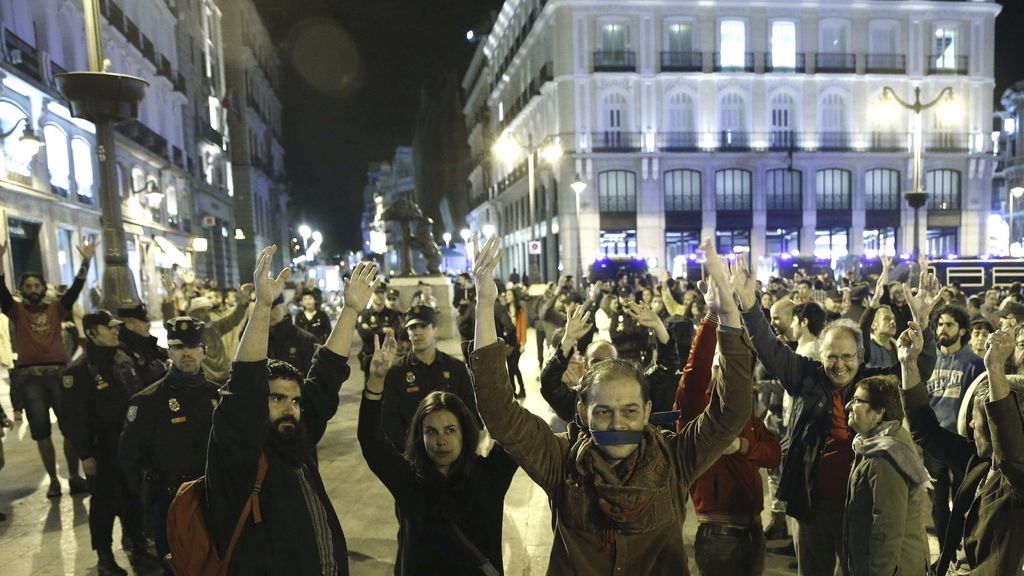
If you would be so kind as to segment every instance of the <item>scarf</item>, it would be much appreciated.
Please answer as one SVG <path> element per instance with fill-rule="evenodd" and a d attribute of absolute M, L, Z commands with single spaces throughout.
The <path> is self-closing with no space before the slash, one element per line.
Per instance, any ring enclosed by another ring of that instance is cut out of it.
<path fill-rule="evenodd" d="M 610 465 L 598 451 L 592 437 L 582 431 L 569 453 L 573 467 L 572 475 L 579 486 L 585 486 L 596 499 L 599 508 L 606 521 L 601 549 L 614 548 L 617 528 L 627 528 L 648 510 L 656 495 L 667 486 L 669 479 L 669 452 L 662 436 L 654 427 L 647 425 L 643 430 L 643 437 L 634 452 L 614 466 Z"/>
<path fill-rule="evenodd" d="M 910 486 L 931 489 L 932 481 L 922 460 L 913 447 L 904 443 L 889 435 L 892 430 L 901 426 L 901 421 L 883 421 L 866 435 L 857 434 L 853 441 L 853 449 L 856 454 L 869 458 L 885 458 L 901 475 Z"/>
<path fill-rule="evenodd" d="M 169 372 L 169 378 L 173 383 L 177 385 L 179 384 L 188 387 L 199 387 L 207 382 L 206 377 L 202 369 L 201 369 L 194 374 L 187 374 L 181 371 L 176 367 L 172 365 Z"/>

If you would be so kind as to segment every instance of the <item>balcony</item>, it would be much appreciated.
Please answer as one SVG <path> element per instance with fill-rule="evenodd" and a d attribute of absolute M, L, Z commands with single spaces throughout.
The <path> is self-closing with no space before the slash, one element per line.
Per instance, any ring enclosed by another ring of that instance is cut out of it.
<path fill-rule="evenodd" d="M 722 151 L 748 151 L 751 149 L 750 142 L 750 133 L 743 131 L 735 131 L 725 130 L 718 133 L 718 148 Z"/>
<path fill-rule="evenodd" d="M 765 73 L 804 73 L 806 70 L 806 62 L 805 54 L 801 53 L 792 54 L 792 58 L 780 58 L 777 63 L 772 53 L 765 53 Z"/>
<path fill-rule="evenodd" d="M 155 48 L 151 40 L 145 35 L 140 33 L 141 43 L 141 50 L 144 57 L 157 68 L 159 68 L 158 61 L 156 55 Z"/>
<path fill-rule="evenodd" d="M 636 69 L 636 55 L 634 51 L 595 51 L 593 54 L 593 66 L 594 72 L 634 72 Z"/>
<path fill-rule="evenodd" d="M 776 129 L 769 132 L 767 142 L 769 151 L 785 151 L 792 150 L 798 147 L 797 133 L 791 130 Z"/>
<path fill-rule="evenodd" d="M 660 150 L 667 152 L 683 152 L 698 151 L 700 148 L 700 132 L 663 132 L 658 134 L 657 145 Z"/>
<path fill-rule="evenodd" d="M 856 54 L 834 53 L 817 53 L 815 58 L 816 72 L 821 73 L 852 73 L 856 72 Z"/>
<path fill-rule="evenodd" d="M 137 25 L 129 18 L 125 16 L 125 35 L 128 42 L 139 50 L 142 50 L 141 32 Z"/>
<path fill-rule="evenodd" d="M 904 55 L 892 54 L 868 54 L 866 57 L 866 73 L 891 74 L 902 74 L 906 73 L 906 58 Z"/>
<path fill-rule="evenodd" d="M 160 55 L 159 57 L 158 74 L 164 77 L 173 84 L 175 78 L 172 69 L 170 61 L 164 56 Z"/>
<path fill-rule="evenodd" d="M 176 146 L 172 146 L 172 155 L 173 163 L 177 166 L 182 169 L 186 169 L 185 157 L 182 149 Z"/>
<path fill-rule="evenodd" d="M 820 151 L 847 151 L 852 149 L 852 133 L 843 131 L 818 132 L 818 144 L 817 149 Z"/>
<path fill-rule="evenodd" d="M 137 120 L 132 120 L 114 125 L 115 130 L 148 150 L 164 158 L 168 158 L 168 144 L 167 140 L 142 123 Z"/>
<path fill-rule="evenodd" d="M 714 72 L 754 72 L 754 54 L 750 52 L 744 53 L 742 63 L 735 59 L 726 58 L 723 63 L 722 53 L 716 52 L 714 58 Z"/>
<path fill-rule="evenodd" d="M 179 72 L 175 78 L 174 83 L 174 91 L 182 93 L 186 93 L 187 84 L 185 78 L 183 74 Z"/>
<path fill-rule="evenodd" d="M 593 133 L 593 143 L 592 150 L 596 152 L 636 152 L 641 149 L 642 137 L 642 132 L 631 132 L 605 131 Z"/>
<path fill-rule="evenodd" d="M 930 132 L 924 134 L 924 150 L 928 152 L 941 152 L 964 153 L 969 152 L 969 134 L 964 133 L 944 132 Z"/>
<path fill-rule="evenodd" d="M 870 136 L 869 146 L 871 151 L 886 152 L 906 152 L 909 147 L 909 141 L 908 134 L 903 132 L 873 132 Z"/>
<path fill-rule="evenodd" d="M 17 69 L 34 79 L 38 81 L 42 80 L 38 50 L 16 35 L 8 28 L 5 32 L 7 61 Z"/>
<path fill-rule="evenodd" d="M 703 54 L 700 52 L 661 52 L 661 72 L 701 72 L 703 69 Z"/>
<path fill-rule="evenodd" d="M 66 70 L 55 62 L 51 60 L 50 66 L 51 80 L 51 85 L 55 87 L 55 83 L 53 81 L 53 76 L 67 72 Z"/>
<path fill-rule="evenodd" d="M 202 118 L 198 118 L 197 121 L 198 127 L 197 131 L 200 138 L 202 138 L 219 147 L 223 148 L 223 138 L 222 134 L 212 127 L 212 125 L 206 120 Z"/>
<path fill-rule="evenodd" d="M 117 30 L 126 36 L 126 27 L 125 16 L 121 8 L 117 4 L 112 1 L 107 2 L 108 9 L 104 13 L 106 16 L 109 23 Z"/>
<path fill-rule="evenodd" d="M 928 65 L 928 75 L 968 75 L 968 56 L 953 56 L 933 55 L 929 58 Z"/>
<path fill-rule="evenodd" d="M 546 62 L 542 67 L 539 73 L 538 77 L 541 83 L 542 84 L 554 80 L 553 67 L 553 62 Z"/>

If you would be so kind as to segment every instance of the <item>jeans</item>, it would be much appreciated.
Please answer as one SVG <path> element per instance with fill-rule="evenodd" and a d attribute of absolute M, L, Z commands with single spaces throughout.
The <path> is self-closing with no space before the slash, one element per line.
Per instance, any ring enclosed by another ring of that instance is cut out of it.
<path fill-rule="evenodd" d="M 794 540 L 799 566 L 798 576 L 833 576 L 838 561 L 841 567 L 845 557 L 844 524 L 845 502 L 841 500 L 832 500 L 814 499 L 811 504 L 811 516 L 809 521 L 798 521 L 798 528 Z"/>

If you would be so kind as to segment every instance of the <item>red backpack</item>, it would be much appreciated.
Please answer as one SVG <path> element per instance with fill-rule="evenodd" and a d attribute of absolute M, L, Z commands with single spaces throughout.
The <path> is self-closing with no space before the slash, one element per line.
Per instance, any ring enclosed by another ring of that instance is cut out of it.
<path fill-rule="evenodd" d="M 175 576 L 226 576 L 234 549 L 250 514 L 257 525 L 262 522 L 259 495 L 267 470 L 267 458 L 261 452 L 255 484 L 242 510 L 222 561 L 204 520 L 202 501 L 205 490 L 205 476 L 181 485 L 169 507 L 167 519 L 167 536 L 170 553 L 164 557 Z"/>

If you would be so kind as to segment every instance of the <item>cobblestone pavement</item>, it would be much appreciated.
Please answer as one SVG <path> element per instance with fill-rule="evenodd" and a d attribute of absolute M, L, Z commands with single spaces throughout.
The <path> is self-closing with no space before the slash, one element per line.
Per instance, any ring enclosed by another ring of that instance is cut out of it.
<path fill-rule="evenodd" d="M 87 518 L 88 497 L 69 496 L 60 449 L 61 440 L 55 426 L 55 441 L 65 495 L 55 500 L 44 497 L 48 483 L 26 425 L 22 420 L 3 439 L 7 462 L 0 474 L 0 510 L 9 516 L 0 526 L 0 574 L 7 576 L 96 575 L 95 556 L 90 548 Z M 356 419 L 361 383 L 358 364 L 352 354 L 353 377 L 342 387 L 340 412 L 331 422 L 319 448 L 322 475 L 346 535 L 349 547 L 351 573 L 355 576 L 381 576 L 393 574 L 397 528 L 391 496 L 364 464 L 356 440 Z M 544 493 L 521 470 L 516 476 L 506 497 L 504 531 L 504 561 L 508 575 L 536 575 L 545 573 L 552 539 L 550 517 Z M 538 368 L 532 330 L 521 365 L 529 394 L 523 404 L 533 412 L 561 426 L 539 394 Z M 765 574 L 772 576 L 796 574 L 792 557 L 768 554 Z M 6 370 L 0 370 L 0 401 L 11 415 Z M 696 525 L 691 505 L 684 528 L 685 541 L 692 546 Z M 126 555 L 118 547 L 120 526 L 115 522 L 115 554 L 120 564 L 128 568 Z M 442 341 L 441 349 L 453 355 L 460 355 L 457 341 Z M 691 574 L 697 574 L 690 547 Z"/>

